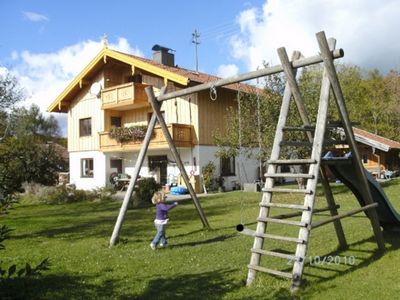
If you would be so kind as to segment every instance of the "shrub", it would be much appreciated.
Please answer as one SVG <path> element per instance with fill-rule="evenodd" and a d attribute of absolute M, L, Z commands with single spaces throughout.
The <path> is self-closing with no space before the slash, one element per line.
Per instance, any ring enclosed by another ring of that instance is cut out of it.
<path fill-rule="evenodd" d="M 213 162 L 211 161 L 210 161 L 202 168 L 202 172 L 203 182 L 207 190 L 210 190 L 212 186 L 214 178 L 214 175 L 216 168 Z"/>
<path fill-rule="evenodd" d="M 153 195 L 156 191 L 160 190 L 161 186 L 161 185 L 157 183 L 153 177 L 148 177 L 150 178 L 141 178 L 137 183 L 137 188 L 135 188 L 135 194 L 132 198 L 132 203 L 133 207 L 147 206 L 151 205 L 151 199 Z"/>
<path fill-rule="evenodd" d="M 18 195 L 18 199 L 21 203 L 28 204 L 37 204 L 44 203 L 48 195 L 52 193 L 55 187 L 51 186 L 46 186 L 38 183 L 32 182 L 24 182 L 22 185 L 23 194 Z"/>
<path fill-rule="evenodd" d="M 98 201 L 100 202 L 113 200 L 113 196 L 116 192 L 111 188 L 99 188 L 89 191 L 77 189 L 74 185 L 46 186 L 40 184 L 34 183 L 24 183 L 23 185 L 24 193 L 19 195 L 19 201 L 22 203 L 33 204 L 37 204 L 42 203 L 51 204 L 72 203 L 86 201 Z"/>
<path fill-rule="evenodd" d="M 116 190 L 112 187 L 102 187 L 104 188 L 99 188 L 92 190 L 93 196 L 94 196 L 94 200 L 101 202 L 114 200 L 113 196 L 116 192 Z"/>
<path fill-rule="evenodd" d="M 48 204 L 71 203 L 76 201 L 73 201 L 72 192 L 70 194 L 65 186 L 57 186 L 55 187 L 51 187 L 49 190 L 48 194 L 41 198 L 40 200 Z"/>

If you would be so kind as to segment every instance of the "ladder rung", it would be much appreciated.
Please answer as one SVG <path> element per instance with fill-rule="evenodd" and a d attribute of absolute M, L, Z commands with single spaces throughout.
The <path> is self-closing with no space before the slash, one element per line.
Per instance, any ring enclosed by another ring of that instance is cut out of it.
<path fill-rule="evenodd" d="M 261 217 L 256 219 L 258 220 L 256 221 L 261 222 L 266 222 L 282 224 L 288 225 L 292 225 L 302 227 L 306 227 L 309 225 L 306 223 L 298 221 L 294 221 L 281 219 L 272 218 L 268 217 L 262 218 Z"/>
<path fill-rule="evenodd" d="M 313 143 L 306 141 L 297 141 L 287 140 L 289 141 L 284 141 L 280 142 L 280 146 L 295 146 L 302 147 L 300 146 L 308 147 L 312 147 L 313 145 Z"/>
<path fill-rule="evenodd" d="M 266 172 L 265 177 L 276 178 L 283 178 L 281 177 L 288 178 L 300 178 L 313 179 L 314 177 L 314 175 L 307 174 L 303 173 L 267 173 Z"/>
<path fill-rule="evenodd" d="M 284 141 L 280 142 L 281 147 L 282 146 L 287 146 L 310 147 L 314 146 L 312 145 L 314 144 L 308 141 L 301 141 L 287 140 L 289 141 Z M 323 146 L 328 146 L 339 145 L 343 145 L 347 144 L 347 141 L 329 140 L 324 140 Z"/>
<path fill-rule="evenodd" d="M 326 124 L 327 129 L 328 128 L 330 128 L 343 127 L 343 123 L 340 121 L 332 121 Z M 313 125 L 303 125 L 302 127 L 306 129 L 312 130 L 315 129 L 315 124 L 311 124 Z M 354 126 L 360 125 L 360 122 L 350 122 L 351 125 Z"/>
<path fill-rule="evenodd" d="M 252 265 L 248 265 L 248 268 L 251 269 L 262 272 L 278 276 L 285 277 L 291 279 L 293 278 L 292 273 L 284 272 L 276 270 L 270 269 L 263 267 Z"/>
<path fill-rule="evenodd" d="M 303 210 L 307 211 L 310 210 L 310 207 L 308 206 L 292 204 L 276 203 L 262 203 L 261 201 L 260 206 L 263 207 L 270 207 L 283 208 L 294 209 Z"/>
<path fill-rule="evenodd" d="M 286 126 L 282 128 L 282 130 L 287 131 L 315 131 L 315 126 L 313 127 L 307 126 L 309 127 L 301 126 L 303 127 L 290 126 Z"/>
<path fill-rule="evenodd" d="M 291 193 L 297 193 L 308 194 L 312 194 L 312 191 L 310 190 L 304 189 L 300 189 L 276 188 L 263 188 L 262 191 L 265 192 L 274 192 Z"/>
<path fill-rule="evenodd" d="M 270 160 L 267 162 L 268 164 L 281 165 L 292 165 L 309 164 L 313 164 L 317 163 L 317 161 L 313 159 L 288 159 L 286 160 Z"/>
<path fill-rule="evenodd" d="M 293 261 L 298 261 L 300 262 L 304 260 L 300 257 L 297 257 L 294 255 L 287 254 L 273 251 L 269 251 L 265 250 L 252 248 L 251 251 L 251 252 L 256 253 L 263 255 L 265 255 L 277 257 L 287 259 Z"/>
<path fill-rule="evenodd" d="M 257 237 L 261 237 L 270 239 L 275 240 L 279 240 L 288 242 L 292 242 L 300 244 L 305 244 L 305 240 L 300 239 L 291 237 L 279 236 L 280 235 L 266 234 L 261 234 L 255 233 L 254 235 Z"/>
<path fill-rule="evenodd" d="M 328 128 L 343 127 L 343 123 L 340 121 L 332 121 L 328 123 L 327 122 L 327 126 Z M 360 122 L 350 122 L 351 126 L 355 126 L 360 125 Z"/>
<path fill-rule="evenodd" d="M 348 143 L 345 139 L 344 141 L 340 140 L 336 140 L 331 139 L 327 140 L 324 140 L 324 146 L 342 145 L 347 145 Z"/>

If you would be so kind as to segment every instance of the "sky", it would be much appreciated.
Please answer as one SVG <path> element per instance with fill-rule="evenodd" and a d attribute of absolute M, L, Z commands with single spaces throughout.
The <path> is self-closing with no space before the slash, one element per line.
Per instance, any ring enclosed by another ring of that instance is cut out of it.
<path fill-rule="evenodd" d="M 199 71 L 225 77 L 242 73 L 259 68 L 263 63 L 278 64 L 276 49 L 285 46 L 289 55 L 294 50 L 299 50 L 306 56 L 318 54 L 318 48 L 315 33 L 324 30 L 327 36 L 337 38 L 337 48 L 343 48 L 345 53 L 344 62 L 354 64 L 366 69 L 377 68 L 384 74 L 391 69 L 400 70 L 400 39 L 396 31 L 400 26 L 400 0 L 251 0 L 243 1 L 233 0 L 203 1 L 166 0 L 140 1 L 119 0 L 109 1 L 73 0 L 65 1 L 43 0 L 0 0 L 0 74 L 8 70 L 17 77 L 28 98 L 21 105 L 28 106 L 35 102 L 44 113 L 48 106 L 101 49 L 103 35 L 107 35 L 109 48 L 145 57 L 152 58 L 152 45 L 157 44 L 175 49 L 175 63 L 184 68 L 195 69 L 195 50 L 192 36 L 195 30 L 199 33 L 198 48 Z M 66 115 L 55 114 L 65 135 Z"/>

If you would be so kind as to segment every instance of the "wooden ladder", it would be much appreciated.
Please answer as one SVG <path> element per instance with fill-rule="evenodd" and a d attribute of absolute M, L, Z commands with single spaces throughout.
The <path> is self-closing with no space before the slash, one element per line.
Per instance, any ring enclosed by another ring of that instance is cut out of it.
<path fill-rule="evenodd" d="M 291 279 L 293 292 L 297 290 L 301 284 L 306 257 L 306 253 L 312 224 L 317 183 L 320 178 L 328 204 L 328 209 L 332 217 L 338 215 L 337 208 L 332 195 L 325 171 L 321 166 L 321 159 L 323 147 L 326 142 L 324 138 L 328 126 L 327 122 L 330 90 L 336 83 L 332 78 L 330 65 L 325 61 L 333 58 L 325 58 L 318 112 L 315 125 L 311 125 L 305 107 L 296 79 L 296 70 L 289 60 L 285 48 L 279 48 L 278 53 L 287 81 L 284 92 L 281 109 L 267 171 L 265 185 L 262 191 L 262 197 L 256 230 L 251 233 L 254 238 L 254 243 L 252 248 L 247 280 L 247 285 L 251 284 L 255 278 L 257 272 L 262 272 Z M 270 256 L 290 260 L 293 264 L 292 272 L 281 271 L 260 266 L 261 256 Z M 301 159 L 281 159 L 281 148 L 285 144 L 293 147 L 300 146 L 311 146 L 311 154 L 309 158 Z M 265 240 L 277 240 L 296 244 L 296 252 L 291 254 L 274 251 L 263 250 Z M 299 228 L 298 237 L 278 236 L 267 232 L 267 223 L 277 223 L 283 226 L 295 226 Z M 274 193 L 296 193 L 304 195 L 304 204 L 275 203 L 271 200 Z M 307 181 L 305 188 L 299 188 L 295 189 L 278 187 L 274 186 L 275 178 L 301 178 Z M 286 126 L 290 104 L 292 97 L 295 102 L 303 124 L 301 127 Z M 287 220 L 276 217 L 270 217 L 270 211 L 276 208 L 294 210 L 289 216 L 301 215 L 300 221 Z M 329 56 L 336 43 L 334 39 L 326 40 L 325 35 L 316 36 L 319 42 L 322 55 Z M 339 106 L 339 114 L 342 120 L 342 126 L 347 134 L 351 133 L 349 148 L 354 151 L 355 146 L 353 133 L 345 111 L 341 111 Z M 284 141 L 284 133 L 288 131 L 302 131 L 306 134 L 308 141 Z M 333 221 L 340 246 L 344 249 L 347 245 L 339 217 Z M 278 166 L 285 166 L 302 165 L 307 168 L 309 172 L 284 173 L 278 172 Z M 371 219 L 380 248 L 381 246 L 376 221 Z M 292 59 L 294 61 L 300 58 L 300 54 L 295 52 Z"/>

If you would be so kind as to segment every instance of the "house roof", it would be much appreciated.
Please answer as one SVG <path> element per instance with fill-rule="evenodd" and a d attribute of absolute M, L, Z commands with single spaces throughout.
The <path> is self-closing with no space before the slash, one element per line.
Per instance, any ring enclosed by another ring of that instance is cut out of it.
<path fill-rule="evenodd" d="M 353 131 L 355 136 L 356 141 L 365 144 L 383 151 L 387 152 L 391 149 L 400 149 L 400 143 L 390 139 L 377 135 L 361 129 L 353 127 Z"/>
<path fill-rule="evenodd" d="M 144 62 L 167 71 L 180 75 L 187 78 L 190 83 L 195 83 L 199 84 L 204 83 L 215 81 L 222 78 L 216 76 L 200 72 L 197 72 L 193 70 L 183 68 L 176 66 L 174 67 L 161 64 L 153 60 L 141 57 L 131 55 L 118 52 L 121 54 L 129 56 L 136 59 Z M 254 86 L 246 84 L 240 83 L 235 84 L 231 84 L 223 87 L 229 89 L 236 91 L 239 91 L 245 93 L 255 93 L 258 88 Z"/>
<path fill-rule="evenodd" d="M 221 78 L 215 76 L 182 68 L 176 66 L 174 67 L 163 65 L 152 60 L 112 50 L 104 47 L 94 58 L 72 81 L 54 101 L 50 105 L 47 110 L 50 112 L 67 112 L 69 105 L 80 91 L 83 85 L 88 84 L 90 81 L 106 63 L 108 58 L 122 62 L 132 66 L 132 68 L 137 68 L 143 70 L 161 77 L 165 80 L 171 81 L 183 86 L 214 81 Z M 246 93 L 254 93 L 258 88 L 245 84 L 239 83 L 225 86 L 225 88 Z"/>

